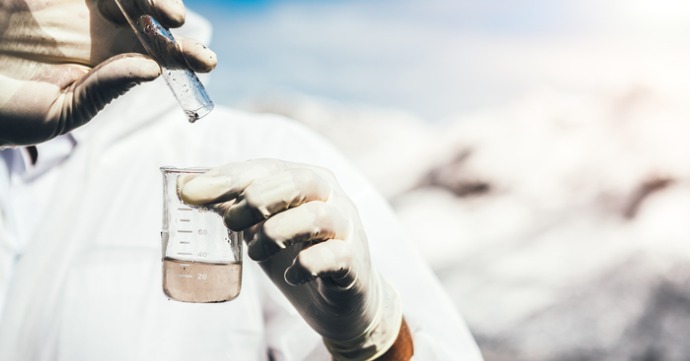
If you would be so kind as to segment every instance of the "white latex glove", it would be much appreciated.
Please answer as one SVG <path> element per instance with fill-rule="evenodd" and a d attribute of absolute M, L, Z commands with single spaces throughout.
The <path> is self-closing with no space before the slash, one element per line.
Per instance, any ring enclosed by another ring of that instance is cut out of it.
<path fill-rule="evenodd" d="M 86 123 L 108 103 L 138 83 L 155 79 L 161 72 L 159 65 L 147 56 L 141 55 L 146 53 L 113 0 L 5 0 L 0 5 L 0 146 L 35 144 L 68 132 Z M 146 9 L 165 26 L 178 27 L 183 24 L 185 15 L 184 5 L 178 0 L 135 0 L 146 4 Z M 181 44 L 181 52 L 194 71 L 208 72 L 216 66 L 216 55 L 200 43 L 189 39 L 178 39 Z"/>
<path fill-rule="evenodd" d="M 228 229 L 245 232 L 249 257 L 256 261 L 296 308 L 309 325 L 324 338 L 325 343 L 336 360 L 373 360 L 387 351 L 397 338 L 402 322 L 401 306 L 396 292 L 372 269 L 365 232 L 354 204 L 343 192 L 330 172 L 322 168 L 267 159 L 258 159 L 215 168 L 202 175 L 182 178 L 179 185 L 181 199 L 188 204 L 210 206 L 222 214 Z"/>

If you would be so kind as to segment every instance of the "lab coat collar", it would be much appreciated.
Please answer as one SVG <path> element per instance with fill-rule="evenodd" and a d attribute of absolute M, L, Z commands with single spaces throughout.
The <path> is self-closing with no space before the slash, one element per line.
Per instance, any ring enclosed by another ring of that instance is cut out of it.
<path fill-rule="evenodd" d="M 35 146 L 38 155 L 35 159 L 31 154 L 32 152 L 29 147 L 24 147 L 16 148 L 12 150 L 13 155 L 12 160 L 9 164 L 11 174 L 18 176 L 25 182 L 30 182 L 61 163 L 67 159 L 77 144 L 76 139 L 70 134 L 66 134 Z"/>

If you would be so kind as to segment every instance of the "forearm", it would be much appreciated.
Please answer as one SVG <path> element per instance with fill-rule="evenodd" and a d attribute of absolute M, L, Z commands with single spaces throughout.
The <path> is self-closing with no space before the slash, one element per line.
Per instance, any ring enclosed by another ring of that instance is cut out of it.
<path fill-rule="evenodd" d="M 407 324 L 403 318 L 395 340 L 391 346 L 381 355 L 372 359 L 365 359 L 368 361 L 406 361 L 410 360 L 413 354 L 413 342 L 410 330 Z M 333 353 L 333 349 L 329 347 L 329 351 L 332 352 L 334 361 L 361 359 L 362 358 L 356 356 L 353 358 L 343 358 L 342 354 L 338 357 L 337 353 Z M 365 354 L 367 354 L 367 352 L 353 350 L 350 352 Z"/>
<path fill-rule="evenodd" d="M 374 360 L 378 361 L 405 361 L 410 360 L 414 353 L 413 340 L 408 326 L 404 318 L 403 318 L 399 332 L 396 340 L 389 350 L 379 357 Z"/>

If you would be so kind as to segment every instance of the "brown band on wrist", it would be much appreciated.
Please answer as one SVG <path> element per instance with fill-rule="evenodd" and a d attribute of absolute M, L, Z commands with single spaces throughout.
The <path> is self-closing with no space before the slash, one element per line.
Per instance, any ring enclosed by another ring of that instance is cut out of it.
<path fill-rule="evenodd" d="M 388 351 L 376 359 L 376 361 L 406 361 L 410 360 L 414 353 L 412 336 L 408 326 L 403 318 L 397 339 Z"/>

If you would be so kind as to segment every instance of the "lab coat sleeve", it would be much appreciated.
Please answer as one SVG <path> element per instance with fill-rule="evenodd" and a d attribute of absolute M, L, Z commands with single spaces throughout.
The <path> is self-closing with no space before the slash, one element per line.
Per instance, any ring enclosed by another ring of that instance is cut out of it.
<path fill-rule="evenodd" d="M 322 166 L 334 172 L 344 190 L 356 204 L 367 232 L 373 266 L 399 293 L 403 306 L 404 316 L 413 335 L 416 360 L 482 360 L 481 355 L 476 344 L 460 316 L 429 267 L 418 251 L 418 247 L 424 247 L 424 240 L 412 240 L 400 224 L 388 203 L 358 171 L 352 166 L 327 142 L 310 130 L 283 118 L 281 123 L 283 130 L 274 135 L 276 143 L 283 145 L 276 150 L 282 159 Z M 276 360 L 329 360 L 321 342 L 314 341 L 304 335 L 300 335 L 302 351 L 289 350 L 294 343 L 286 340 L 295 338 L 295 325 L 287 320 L 298 316 L 272 291 L 268 291 L 266 306 L 269 338 L 268 342 Z M 307 352 L 305 348 L 312 348 Z"/>

